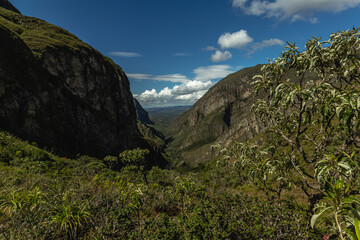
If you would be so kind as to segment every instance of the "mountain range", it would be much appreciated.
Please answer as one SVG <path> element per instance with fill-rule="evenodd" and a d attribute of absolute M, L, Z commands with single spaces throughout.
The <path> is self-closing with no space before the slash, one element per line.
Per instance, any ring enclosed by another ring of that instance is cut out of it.
<path fill-rule="evenodd" d="M 115 155 L 124 150 L 139 147 L 155 149 L 163 153 L 154 154 L 162 158 L 165 148 L 173 162 L 184 160 L 188 163 L 194 164 L 212 159 L 211 144 L 218 143 L 228 146 L 235 141 L 243 141 L 252 138 L 261 131 L 262 126 L 250 112 L 251 106 L 259 96 L 253 94 L 252 83 L 253 77 L 261 72 L 262 65 L 245 68 L 228 76 L 217 83 L 201 98 L 192 106 L 183 106 L 167 108 L 150 108 L 147 112 L 131 94 L 127 77 L 120 67 L 111 60 L 67 31 L 36 18 L 24 16 L 8 1 L 2 0 L 0 12 L 0 32 L 3 44 L 0 63 L 0 127 L 24 139 L 35 142 L 57 153 L 65 155 L 84 154 L 99 157 Z"/>
<path fill-rule="evenodd" d="M 151 148 L 141 134 L 137 126 L 137 116 L 133 98 L 130 91 L 128 78 L 121 68 L 110 59 L 62 28 L 53 25 L 39 19 L 22 15 L 7 1 L 2 1 L 0 11 L 0 37 L 1 41 L 0 56 L 0 128 L 28 141 L 36 142 L 40 145 L 61 155 L 68 156 L 79 154 L 84 154 L 102 158 L 107 155 L 115 155 L 124 150 L 138 147 Z M 157 163 L 164 162 L 161 158 Z"/>

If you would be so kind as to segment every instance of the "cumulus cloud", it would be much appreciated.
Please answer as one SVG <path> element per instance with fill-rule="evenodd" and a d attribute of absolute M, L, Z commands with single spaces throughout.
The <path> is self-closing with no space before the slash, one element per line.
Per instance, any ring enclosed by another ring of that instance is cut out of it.
<path fill-rule="evenodd" d="M 244 47 L 253 41 L 253 39 L 248 35 L 246 30 L 240 30 L 240 31 L 232 33 L 225 33 L 220 36 L 218 40 L 218 43 L 222 49 L 231 48 L 242 48 Z"/>
<path fill-rule="evenodd" d="M 360 0 L 300 0 L 277 0 L 273 1 L 259 0 L 233 0 L 233 7 L 237 7 L 243 10 L 246 14 L 258 16 L 263 15 L 270 18 L 273 17 L 281 19 L 291 19 L 291 21 L 305 20 L 309 20 L 310 22 L 315 23 L 319 20 L 310 17 L 317 12 L 331 12 L 336 13 L 352 8 L 356 7 L 360 5 Z"/>
<path fill-rule="evenodd" d="M 215 62 L 225 61 L 231 58 L 232 56 L 231 52 L 227 51 L 223 52 L 219 50 L 216 51 L 216 52 L 212 54 L 211 59 L 214 63 Z"/>
<path fill-rule="evenodd" d="M 134 57 L 140 57 L 144 56 L 138 53 L 130 52 L 110 52 L 109 54 L 112 56 L 121 57 L 125 57 L 129 58 Z"/>
<path fill-rule="evenodd" d="M 230 51 L 225 51 L 222 49 L 233 48 L 237 48 L 241 50 L 246 50 L 248 55 L 249 56 L 255 52 L 263 48 L 278 45 L 282 46 L 284 43 L 281 39 L 273 38 L 259 42 L 253 42 L 253 39 L 248 35 L 246 30 L 242 30 L 232 33 L 225 33 L 220 36 L 218 40 L 218 43 L 221 49 L 216 48 L 212 46 L 208 46 L 203 50 L 210 51 L 214 51 L 211 56 L 211 61 L 216 62 L 225 61 L 233 57 Z M 247 0 L 238 0 L 236 4 L 245 4 Z M 315 17 L 312 21 L 316 22 L 317 20 Z"/>
<path fill-rule="evenodd" d="M 154 89 L 150 90 L 147 90 L 141 94 L 133 95 L 138 100 L 145 106 L 155 106 L 178 105 L 187 105 L 192 104 L 204 95 L 210 87 L 215 84 L 211 81 L 204 82 L 198 81 L 193 81 L 180 85 L 176 85 L 172 88 L 167 87 L 158 92 Z"/>
<path fill-rule="evenodd" d="M 211 80 L 222 78 L 233 72 L 231 71 L 231 66 L 225 65 L 213 65 L 211 66 L 201 67 L 194 69 L 194 79 L 181 83 L 183 84 L 176 85 L 172 88 L 166 87 L 158 92 L 154 89 L 144 91 L 143 93 L 134 95 L 145 107 L 150 106 L 182 105 L 187 105 L 192 104 L 200 98 L 207 92 L 209 88 L 215 84 L 215 82 Z M 155 80 L 155 76 L 147 74 L 128 74 L 129 77 L 138 77 L 138 79 L 144 79 Z M 165 76 L 170 76 L 175 74 L 171 74 L 169 75 L 162 75 Z"/>

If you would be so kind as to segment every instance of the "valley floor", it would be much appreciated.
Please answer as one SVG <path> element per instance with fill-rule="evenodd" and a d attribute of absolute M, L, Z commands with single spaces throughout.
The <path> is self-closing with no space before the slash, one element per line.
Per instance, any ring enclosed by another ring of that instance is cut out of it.
<path fill-rule="evenodd" d="M 111 170 L 107 161 L 84 156 L 80 156 L 75 159 L 62 158 L 40 149 L 34 144 L 22 141 L 6 133 L 0 132 L 0 239 L 321 239 L 326 232 L 309 228 L 307 211 L 302 202 L 290 201 L 291 195 L 284 196 L 279 200 L 268 200 L 254 188 L 244 184 L 231 168 L 216 166 L 215 162 L 201 168 L 183 171 L 162 169 L 155 167 L 146 172 L 147 184 L 136 166 L 130 165 L 117 170 Z"/>

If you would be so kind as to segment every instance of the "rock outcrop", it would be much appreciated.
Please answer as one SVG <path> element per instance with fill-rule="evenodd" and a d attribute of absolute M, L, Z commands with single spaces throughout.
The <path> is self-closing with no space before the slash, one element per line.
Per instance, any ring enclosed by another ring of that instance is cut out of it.
<path fill-rule="evenodd" d="M 19 10 L 12 5 L 8 0 L 0 0 L 0 7 L 4 8 L 11 11 L 21 14 Z"/>
<path fill-rule="evenodd" d="M 134 98 L 134 102 L 138 119 L 139 120 L 143 123 L 148 124 L 155 124 L 150 120 L 148 112 L 143 108 L 136 98 Z"/>
<path fill-rule="evenodd" d="M 253 76 L 260 74 L 262 65 L 243 69 L 226 77 L 213 86 L 204 96 L 195 103 L 193 107 L 177 118 L 175 122 L 172 126 L 173 136 L 174 140 L 168 146 L 175 151 L 178 149 L 180 153 L 192 152 L 198 152 L 197 150 L 202 147 L 217 142 L 228 145 L 235 140 L 246 140 L 255 136 L 262 128 L 250 111 L 251 106 L 255 102 L 257 98 L 253 93 L 251 82 L 253 81 Z M 200 154 L 195 154 L 197 159 L 201 158 Z M 206 158 L 209 158 L 208 154 L 203 153 Z"/>
<path fill-rule="evenodd" d="M 86 154 L 99 157 L 111 154 L 117 155 L 121 150 L 147 146 L 137 127 L 136 112 L 132 95 L 130 91 L 128 79 L 122 69 L 109 59 L 65 30 L 35 18 L 27 17 L 0 7 L 0 128 L 27 140 L 36 142 L 41 145 L 62 155 L 77 154 Z"/>

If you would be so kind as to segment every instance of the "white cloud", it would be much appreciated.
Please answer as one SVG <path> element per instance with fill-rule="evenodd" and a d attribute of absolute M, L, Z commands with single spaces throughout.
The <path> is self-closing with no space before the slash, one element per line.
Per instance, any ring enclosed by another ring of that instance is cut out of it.
<path fill-rule="evenodd" d="M 315 17 L 311 18 L 308 20 L 313 24 L 319 23 L 319 19 Z"/>
<path fill-rule="evenodd" d="M 152 75 L 148 74 L 137 74 L 127 73 L 129 74 L 125 74 L 130 78 L 139 79 L 139 80 L 148 79 L 152 78 Z"/>
<path fill-rule="evenodd" d="M 181 53 L 177 53 L 173 54 L 173 56 L 180 57 L 192 56 L 192 54 L 191 53 L 179 52 Z"/>
<path fill-rule="evenodd" d="M 218 49 L 212 46 L 208 46 L 203 50 L 208 51 L 213 51 L 218 50 Z"/>
<path fill-rule="evenodd" d="M 218 40 L 218 44 L 220 45 L 222 49 L 231 48 L 240 48 L 245 47 L 245 46 L 253 41 L 253 39 L 248 35 L 246 30 L 240 30 L 240 31 L 232 33 L 225 33 L 220 36 Z"/>
<path fill-rule="evenodd" d="M 281 19 L 291 19 L 291 21 L 305 20 L 309 20 L 310 22 L 315 23 L 318 21 L 316 18 L 309 18 L 317 12 L 331 12 L 336 13 L 352 8 L 356 7 L 360 5 L 360 0 L 277 0 L 273 1 L 261 0 L 233 0 L 233 7 L 237 7 L 243 10 L 246 14 L 258 16 L 263 15 L 267 17 L 273 17 Z"/>
<path fill-rule="evenodd" d="M 233 7 L 244 7 L 246 3 L 248 0 L 233 0 Z"/>
<path fill-rule="evenodd" d="M 275 38 L 275 39 L 272 38 L 268 40 L 264 40 L 261 42 L 253 44 L 252 49 L 255 51 L 261 49 L 265 47 L 268 47 L 276 45 L 283 46 L 285 44 L 282 40 L 278 39 Z"/>
<path fill-rule="evenodd" d="M 177 83 L 185 83 L 189 81 L 190 81 L 187 77 L 181 74 L 169 74 L 167 75 L 161 75 L 155 76 L 151 79 L 153 80 L 160 81 L 165 81 Z"/>
<path fill-rule="evenodd" d="M 109 54 L 112 56 L 121 57 L 125 57 L 129 58 L 134 57 L 140 57 L 144 56 L 138 53 L 130 52 L 110 52 Z"/>
<path fill-rule="evenodd" d="M 155 76 L 150 74 L 129 73 L 126 75 L 130 78 L 132 78 L 142 80 L 146 80 L 165 81 L 177 83 L 185 83 L 191 81 L 190 79 L 189 79 L 185 76 L 181 74 L 177 74 L 159 75 Z"/>
<path fill-rule="evenodd" d="M 142 105 L 147 106 L 156 106 L 179 105 L 187 105 L 192 104 L 204 95 L 210 87 L 214 85 L 214 83 L 210 81 L 206 82 L 196 81 L 192 81 L 185 84 L 180 85 L 176 85 L 171 89 L 167 87 L 158 92 L 154 89 L 150 90 L 151 91 L 147 90 L 141 94 L 135 95 L 133 96 L 140 101 Z"/>
<path fill-rule="evenodd" d="M 216 51 L 216 52 L 212 54 L 211 59 L 214 63 L 215 62 L 225 61 L 231 58 L 232 56 L 231 52 L 227 51 L 223 52 L 219 50 Z"/>
<path fill-rule="evenodd" d="M 222 78 L 226 77 L 228 75 L 233 72 L 232 69 L 232 67 L 228 65 L 210 65 L 212 66 L 200 67 L 195 69 L 194 72 L 196 76 L 195 76 L 194 80 L 201 81 L 205 82 L 210 80 Z"/>
<path fill-rule="evenodd" d="M 182 105 L 187 105 L 192 104 L 200 98 L 207 92 L 209 88 L 215 84 L 215 82 L 211 80 L 222 78 L 233 72 L 230 66 L 226 65 L 213 65 L 211 66 L 201 67 L 194 69 L 193 73 L 195 74 L 194 79 L 181 83 L 183 84 L 176 85 L 172 88 L 165 87 L 165 88 L 158 92 L 154 89 L 144 91 L 143 93 L 134 95 L 145 107 L 152 106 Z M 156 78 L 154 76 L 146 74 L 127 74 L 131 77 L 135 76 L 143 79 L 145 79 L 141 77 L 150 77 L 146 79 L 154 80 Z M 169 75 L 161 75 L 164 76 L 170 76 L 175 74 L 171 74 Z"/>

